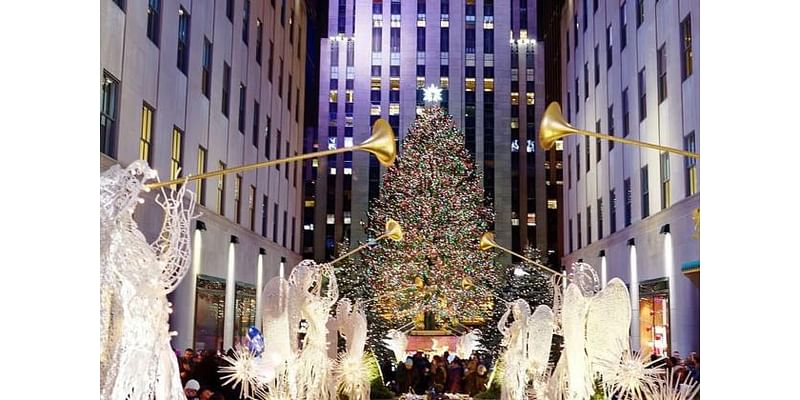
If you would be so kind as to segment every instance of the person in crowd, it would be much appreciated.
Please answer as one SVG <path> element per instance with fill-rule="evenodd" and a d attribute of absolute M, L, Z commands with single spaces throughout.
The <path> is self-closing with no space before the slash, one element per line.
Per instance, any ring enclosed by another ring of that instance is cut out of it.
<path fill-rule="evenodd" d="M 418 357 L 415 361 L 415 367 L 417 371 L 419 378 L 416 385 L 414 389 L 416 394 L 421 394 L 426 392 L 431 386 L 432 372 L 431 368 L 431 364 L 425 355 L 420 351 L 417 352 Z"/>
<path fill-rule="evenodd" d="M 213 395 L 214 395 L 214 391 L 210 388 L 208 387 L 204 387 L 198 391 L 198 400 L 211 400 Z"/>
<path fill-rule="evenodd" d="M 419 378 L 418 369 L 414 368 L 413 360 L 410 356 L 406 358 L 405 362 L 399 364 L 396 372 L 397 388 L 396 393 L 400 395 L 408 393 L 412 390 L 416 390 L 415 388 L 419 382 Z"/>
<path fill-rule="evenodd" d="M 187 381 L 184 387 L 184 392 L 188 400 L 193 400 L 197 399 L 198 391 L 200 388 L 200 383 L 196 380 L 192 379 Z"/>
<path fill-rule="evenodd" d="M 686 376 L 693 381 L 699 383 L 700 379 L 700 373 L 696 363 L 692 358 L 685 360 L 686 368 Z"/>
<path fill-rule="evenodd" d="M 462 385 L 463 375 L 463 366 L 460 359 L 456 356 L 452 361 L 446 368 L 447 373 L 446 388 L 445 386 L 446 393 L 459 393 Z"/>
<path fill-rule="evenodd" d="M 213 400 L 225 400 L 226 398 L 225 396 L 220 393 L 216 393 L 212 395 L 210 399 Z"/>
<path fill-rule="evenodd" d="M 445 369 L 449 369 L 450 361 L 450 355 L 449 351 L 444 351 L 442 356 L 442 360 L 444 364 Z"/>
<path fill-rule="evenodd" d="M 487 389 L 486 385 L 487 385 L 489 378 L 488 371 L 485 365 L 479 364 L 477 368 L 477 372 L 475 381 L 475 385 L 473 388 L 473 392 L 470 393 L 470 396 L 474 396 L 478 393 L 483 391 Z"/>
<path fill-rule="evenodd" d="M 468 394 L 474 396 L 473 390 L 476 386 L 477 370 L 478 364 L 477 357 L 473 353 L 470 358 L 465 367 L 463 383 L 461 393 Z"/>
<path fill-rule="evenodd" d="M 432 387 L 435 389 L 436 393 L 444 393 L 447 380 L 447 371 L 445 368 L 443 360 L 439 355 L 434 356 L 431 368 L 432 370 Z"/>

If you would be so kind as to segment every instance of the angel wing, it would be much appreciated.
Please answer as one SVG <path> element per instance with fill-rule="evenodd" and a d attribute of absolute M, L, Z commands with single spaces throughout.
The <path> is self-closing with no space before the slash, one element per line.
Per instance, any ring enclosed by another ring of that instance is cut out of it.
<path fill-rule="evenodd" d="M 630 296 L 626 285 L 618 278 L 613 278 L 602 291 L 590 299 L 586 321 L 586 351 L 589 363 L 593 373 L 608 374 L 608 361 L 615 365 L 625 350 L 629 350 L 629 340 L 631 317 L 631 309 Z"/>
<path fill-rule="evenodd" d="M 279 276 L 270 279 L 264 289 L 263 296 L 264 303 L 262 330 L 266 346 L 275 359 L 276 364 L 290 358 L 293 349 L 292 343 L 297 341 L 291 340 L 288 313 L 288 297 L 290 290 L 290 286 L 288 281 Z"/>
<path fill-rule="evenodd" d="M 481 343 L 482 337 L 481 331 L 477 329 L 474 329 L 469 332 L 465 334 L 458 337 L 456 353 L 462 359 L 468 359 L 471 354 L 475 351 L 483 348 Z"/>
<path fill-rule="evenodd" d="M 390 329 L 387 334 L 387 338 L 382 339 L 383 343 L 385 343 L 389 349 L 393 351 L 395 358 L 397 362 L 401 362 L 405 360 L 408 340 L 406 333 L 400 330 Z"/>
<path fill-rule="evenodd" d="M 554 314 L 548 305 L 540 305 L 535 310 L 528 322 L 528 337 L 527 366 L 529 375 L 534 376 L 538 376 L 542 374 L 546 371 L 551 348 L 554 326 Z"/>
<path fill-rule="evenodd" d="M 585 328 L 586 314 L 589 303 L 582 293 L 580 288 L 574 284 L 569 284 L 564 294 L 562 316 L 562 326 L 564 342 L 564 350 L 567 372 L 569 398 L 588 399 L 592 391 L 592 380 L 587 367 L 587 359 L 585 349 Z"/>

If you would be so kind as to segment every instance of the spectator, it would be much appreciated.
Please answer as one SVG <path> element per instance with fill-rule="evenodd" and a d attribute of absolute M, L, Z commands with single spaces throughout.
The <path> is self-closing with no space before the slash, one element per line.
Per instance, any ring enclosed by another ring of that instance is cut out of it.
<path fill-rule="evenodd" d="M 461 360 L 456 356 L 450 364 L 447 370 L 447 393 L 461 393 L 462 386 L 462 382 L 464 378 L 463 364 Z"/>
<path fill-rule="evenodd" d="M 470 396 L 474 396 L 478 392 L 474 389 L 476 388 L 477 370 L 478 364 L 477 357 L 473 354 L 467 364 L 465 369 L 464 376 L 463 384 L 461 393 L 469 394 Z"/>
<path fill-rule="evenodd" d="M 481 363 L 477 368 L 477 372 L 474 390 L 474 394 L 469 394 L 472 396 L 480 392 L 484 391 L 488 389 L 486 386 L 488 382 L 489 377 L 487 368 Z"/>
<path fill-rule="evenodd" d="M 199 382 L 193 379 L 191 379 L 185 384 L 184 388 L 184 392 L 188 400 L 192 400 L 197 399 L 197 393 L 200 388 Z"/>
<path fill-rule="evenodd" d="M 199 390 L 198 400 L 211 400 L 213 395 L 214 395 L 214 391 L 210 388 L 209 387 L 205 387 Z"/>
<path fill-rule="evenodd" d="M 447 371 L 442 360 L 440 356 L 436 355 L 438 356 L 434 356 L 432 366 L 432 385 L 436 392 L 437 393 L 444 393 L 447 380 Z"/>
<path fill-rule="evenodd" d="M 397 386 L 397 394 L 399 395 L 407 393 L 415 389 L 418 383 L 419 379 L 418 369 L 414 368 L 413 359 L 408 356 L 405 362 L 399 364 L 396 372 Z"/>

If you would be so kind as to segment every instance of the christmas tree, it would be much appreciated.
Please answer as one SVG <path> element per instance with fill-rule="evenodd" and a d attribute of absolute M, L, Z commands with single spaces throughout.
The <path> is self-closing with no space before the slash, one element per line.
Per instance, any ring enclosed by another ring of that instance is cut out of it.
<path fill-rule="evenodd" d="M 551 274 L 522 260 L 519 264 L 504 267 L 502 282 L 495 291 L 497 300 L 494 304 L 492 315 L 482 330 L 483 336 L 483 344 L 495 360 L 502 351 L 500 344 L 502 336 L 496 327 L 498 322 L 507 309 L 506 302 L 512 302 L 518 299 L 523 299 L 528 303 L 532 311 L 538 306 L 543 304 L 553 307 L 553 294 L 550 279 Z M 540 250 L 530 246 L 524 251 L 524 256 L 543 265 L 550 267 L 548 261 L 548 257 Z M 508 323 L 514 319 L 512 315 Z"/>
<path fill-rule="evenodd" d="M 494 264 L 495 254 L 478 250 L 479 237 L 488 229 L 494 218 L 493 211 L 484 205 L 484 193 L 481 177 L 464 146 L 464 137 L 448 114 L 439 106 L 428 106 L 420 114 L 404 139 L 401 158 L 384 175 L 380 195 L 371 205 L 366 232 L 374 237 L 382 233 L 386 219 L 392 218 L 400 222 L 405 233 L 404 240 L 399 242 L 382 242 L 379 247 L 363 255 L 374 292 L 380 296 L 385 316 L 399 326 L 423 313 L 436 318 L 437 322 L 448 324 L 489 317 L 493 298 L 490 289 L 497 285 L 499 273 Z"/>

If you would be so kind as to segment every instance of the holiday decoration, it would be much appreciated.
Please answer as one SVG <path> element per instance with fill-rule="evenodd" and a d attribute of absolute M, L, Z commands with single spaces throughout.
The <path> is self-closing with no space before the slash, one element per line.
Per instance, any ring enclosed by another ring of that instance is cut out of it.
<path fill-rule="evenodd" d="M 148 243 L 133 218 L 136 205 L 145 201 L 139 194 L 146 190 L 146 181 L 157 179 L 157 174 L 143 161 L 136 161 L 124 169 L 116 164 L 100 175 L 100 278 L 101 311 L 100 316 L 100 371 L 100 399 L 148 400 L 152 398 L 167 399 L 185 399 L 179 375 L 177 360 L 170 346 L 171 336 L 177 334 L 169 331 L 168 317 L 172 310 L 166 294 L 172 292 L 186 273 L 190 245 L 189 224 L 194 215 L 194 196 L 182 186 L 168 193 L 162 191 L 156 202 L 164 211 L 164 221 L 161 232 L 154 243 Z"/>
<path fill-rule="evenodd" d="M 467 360 L 475 351 L 484 349 L 481 343 L 482 335 L 481 331 L 477 329 L 474 329 L 458 337 L 456 350 L 456 354 L 460 359 Z"/>
<path fill-rule="evenodd" d="M 371 355 L 365 354 L 364 349 L 367 337 L 367 319 L 359 301 L 352 305 L 349 299 L 343 298 L 338 303 L 335 318 L 331 318 L 333 326 L 346 341 L 346 351 L 340 354 L 334 366 L 333 377 L 334 377 L 336 393 L 344 394 L 350 400 L 368 400 L 370 392 L 370 383 L 377 375 L 373 373 L 376 371 L 374 359 Z"/>
<path fill-rule="evenodd" d="M 494 254 L 477 251 L 478 239 L 494 219 L 491 209 L 485 206 L 482 182 L 471 156 L 463 146 L 464 137 L 443 109 L 434 105 L 424 109 L 403 141 L 403 156 L 384 174 L 380 196 L 371 205 L 367 232 L 373 236 L 380 234 L 388 217 L 394 218 L 403 224 L 405 236 L 403 242 L 388 242 L 362 257 L 375 293 L 388 294 L 382 300 L 383 314 L 393 322 L 402 324 L 425 312 L 433 313 L 440 321 L 445 323 L 488 316 L 493 299 L 480 286 L 495 287 L 498 281 L 498 273 L 493 264 Z"/>
<path fill-rule="evenodd" d="M 395 361 L 396 363 L 405 362 L 408 343 L 408 338 L 407 333 L 401 330 L 391 329 L 387 332 L 386 337 L 383 341 L 389 349 L 393 352 Z"/>

